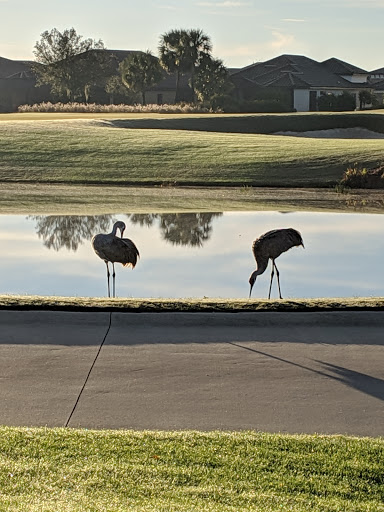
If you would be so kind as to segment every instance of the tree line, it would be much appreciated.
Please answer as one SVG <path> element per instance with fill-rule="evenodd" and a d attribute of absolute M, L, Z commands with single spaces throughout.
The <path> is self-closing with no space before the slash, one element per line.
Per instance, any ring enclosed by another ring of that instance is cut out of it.
<path fill-rule="evenodd" d="M 120 63 L 114 52 L 107 52 L 102 40 L 84 39 L 74 28 L 66 29 L 62 32 L 55 28 L 50 31 L 43 32 L 34 47 L 35 62 L 32 67 L 35 74 L 37 86 L 48 85 L 53 96 L 60 100 L 89 102 L 92 91 L 99 87 L 109 95 L 112 104 L 115 97 L 124 97 L 126 102 L 134 102 L 140 95 L 142 104 L 146 104 L 146 92 L 162 81 L 167 73 L 175 75 L 176 88 L 175 103 L 182 101 L 180 82 L 181 76 L 187 76 L 190 90 L 190 101 L 194 103 L 199 102 L 214 108 L 227 98 L 232 88 L 228 71 L 221 60 L 212 57 L 212 44 L 209 36 L 199 29 L 184 29 L 172 30 L 161 35 L 159 40 L 158 58 L 149 51 L 144 52 L 132 51 Z"/>

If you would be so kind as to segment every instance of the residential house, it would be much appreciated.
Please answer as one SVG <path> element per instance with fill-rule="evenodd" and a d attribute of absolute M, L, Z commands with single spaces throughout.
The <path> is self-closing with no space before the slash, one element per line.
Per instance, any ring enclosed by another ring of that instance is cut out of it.
<path fill-rule="evenodd" d="M 384 68 L 380 68 L 370 72 L 368 80 L 372 86 L 373 90 L 378 102 L 382 105 L 384 104 Z"/>
<path fill-rule="evenodd" d="M 163 73 L 163 79 L 157 84 L 149 89 L 146 93 L 146 102 L 149 104 L 174 104 L 176 101 L 176 74 L 174 73 L 170 74 L 165 71 Z M 145 53 L 137 50 L 90 50 L 90 52 L 104 52 L 111 57 L 116 59 L 116 73 L 118 73 L 118 66 L 123 60 L 133 53 Z M 189 77 L 184 75 L 180 77 L 179 90 L 179 101 L 191 101 L 191 90 L 188 84 Z M 108 98 L 99 89 L 97 97 L 100 102 L 108 102 Z"/>
<path fill-rule="evenodd" d="M 366 71 L 353 65 L 335 58 L 331 58 L 320 63 L 321 65 L 326 67 L 330 72 L 342 77 L 346 80 L 352 83 L 361 84 L 367 83 L 368 78 L 370 74 Z"/>
<path fill-rule="evenodd" d="M 330 59 L 321 63 L 307 57 L 299 55 L 282 55 L 264 62 L 256 63 L 246 67 L 232 74 L 231 78 L 235 86 L 238 99 L 243 100 L 252 100 L 257 98 L 269 91 L 277 95 L 284 93 L 289 98 L 291 110 L 301 112 L 317 110 L 320 96 L 330 94 L 339 95 L 346 91 L 355 97 L 355 107 L 359 109 L 359 92 L 371 88 L 367 81 L 369 73 L 336 59 Z"/>
<path fill-rule="evenodd" d="M 367 90 L 375 94 L 381 104 L 383 103 L 384 93 L 384 68 L 369 72 L 333 57 L 321 62 L 299 55 L 282 55 L 264 62 L 255 63 L 242 69 L 230 69 L 229 73 L 235 87 L 234 94 L 239 101 L 250 101 L 262 98 L 280 98 L 288 110 L 301 112 L 318 110 L 319 99 L 325 95 L 339 95 L 346 91 L 355 97 L 355 108 L 360 108 L 359 91 Z M 35 79 L 31 70 L 32 61 L 14 61 L 0 57 L 0 112 L 17 110 L 18 105 L 52 100 L 48 86 L 35 88 Z M 176 100 L 176 74 L 169 74 L 164 71 L 163 79 L 146 93 L 147 103 L 162 104 L 174 104 Z M 189 86 L 189 76 L 183 75 L 180 78 L 178 101 L 191 101 L 191 90 Z M 93 52 L 105 52 L 115 59 L 116 73 L 120 62 L 137 50 L 89 50 Z M 90 102 L 109 103 L 111 99 L 102 87 L 98 86 L 91 90 Z M 124 102 L 124 97 L 114 98 L 115 102 Z"/>
<path fill-rule="evenodd" d="M 380 81 L 384 80 L 384 67 L 379 69 L 374 70 L 369 73 L 369 79 L 372 81 Z"/>
<path fill-rule="evenodd" d="M 16 110 L 18 106 L 22 104 L 39 102 L 44 100 L 49 92 L 48 87 L 38 88 L 35 87 L 36 80 L 31 70 L 32 61 L 16 61 L 0 57 L 0 112 L 7 112 Z"/>
<path fill-rule="evenodd" d="M 8 112 L 17 110 L 18 105 L 38 103 L 44 101 L 53 101 L 49 86 L 35 87 L 36 80 L 31 68 L 33 61 L 16 61 L 0 57 L 0 112 Z M 151 88 L 146 94 L 147 103 L 162 104 L 174 104 L 176 100 L 176 74 L 169 74 L 164 70 L 163 78 L 159 83 Z M 118 73 L 118 65 L 133 52 L 137 53 L 139 51 L 131 50 L 89 50 L 96 52 L 103 51 L 115 58 L 116 66 L 116 73 Z M 182 75 L 180 79 L 179 88 L 179 101 L 191 101 L 191 90 L 188 84 L 189 76 Z M 102 87 L 95 86 L 91 92 L 90 102 L 109 103 L 110 98 Z M 125 101 L 122 96 L 118 101 Z"/>

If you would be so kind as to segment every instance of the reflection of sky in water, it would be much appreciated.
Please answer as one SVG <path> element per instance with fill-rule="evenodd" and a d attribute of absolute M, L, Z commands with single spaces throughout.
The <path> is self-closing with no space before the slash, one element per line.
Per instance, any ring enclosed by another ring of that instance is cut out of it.
<path fill-rule="evenodd" d="M 149 228 L 130 223 L 126 214 L 113 216 L 127 223 L 125 236 L 134 239 L 142 256 L 134 270 L 116 265 L 117 296 L 122 297 L 247 297 L 249 292 L 248 278 L 255 265 L 251 249 L 252 240 L 268 230 L 283 227 L 294 227 L 302 233 L 305 249 L 294 248 L 278 257 L 277 263 L 280 273 L 283 298 L 362 296 L 382 296 L 384 292 L 384 276 L 382 270 L 382 256 L 384 252 L 384 215 L 313 213 L 244 212 L 240 213 L 225 213 L 221 216 L 212 218 L 210 238 L 200 247 L 173 245 L 164 241 L 157 220 Z M 22 216 L 0 216 L 0 293 L 75 296 L 106 296 L 106 266 L 93 252 L 88 240 L 83 240 L 76 252 L 63 248 L 58 251 L 47 249 L 36 234 L 36 221 Z M 253 297 L 267 297 L 270 273 L 269 268 L 258 278 L 253 291 Z M 271 297 L 277 297 L 276 282 Z"/>

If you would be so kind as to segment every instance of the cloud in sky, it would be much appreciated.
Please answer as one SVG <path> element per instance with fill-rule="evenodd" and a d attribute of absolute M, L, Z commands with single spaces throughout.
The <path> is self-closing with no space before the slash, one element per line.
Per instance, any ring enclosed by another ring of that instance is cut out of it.
<path fill-rule="evenodd" d="M 256 61 L 265 60 L 276 56 L 281 53 L 292 53 L 299 50 L 302 51 L 300 47 L 300 43 L 295 39 L 294 35 L 274 29 L 272 29 L 268 41 L 262 43 L 254 44 L 234 45 L 226 48 L 222 47 L 218 49 L 218 52 L 226 58 L 235 58 L 239 61 L 243 61 L 243 65 L 246 65 Z"/>
<path fill-rule="evenodd" d="M 299 23 L 307 21 L 303 19 L 289 18 L 283 18 L 285 19 L 280 20 L 284 22 L 288 22 Z"/>
<path fill-rule="evenodd" d="M 195 5 L 197 5 L 201 7 L 209 7 L 222 8 L 241 7 L 250 6 L 251 4 L 252 3 L 248 2 L 235 1 L 226 0 L 222 2 L 199 2 Z"/>
<path fill-rule="evenodd" d="M 272 32 L 272 36 L 275 38 L 269 43 L 271 48 L 278 50 L 282 49 L 294 43 L 295 39 L 293 35 L 289 34 L 285 34 L 276 30 Z"/>
<path fill-rule="evenodd" d="M 348 6 L 365 8 L 367 7 L 380 8 L 384 8 L 384 0 L 357 0 L 350 2 L 350 3 L 346 1 L 344 3 Z"/>
<path fill-rule="evenodd" d="M 346 7 L 347 8 L 363 8 L 361 9 L 370 8 L 384 8 L 384 0 L 335 0 L 337 1 L 328 2 L 333 4 L 334 5 L 342 5 Z"/>
<path fill-rule="evenodd" d="M 363 8 L 361 9 L 370 8 L 384 8 L 384 0 L 323 0 L 322 4 L 330 4 L 334 6 L 343 6 L 347 8 Z M 297 3 L 313 3 L 318 4 L 318 0 L 293 0 Z"/>

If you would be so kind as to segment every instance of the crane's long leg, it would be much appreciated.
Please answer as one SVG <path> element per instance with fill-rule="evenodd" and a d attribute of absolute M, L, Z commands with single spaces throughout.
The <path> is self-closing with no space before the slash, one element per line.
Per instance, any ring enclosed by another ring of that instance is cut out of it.
<path fill-rule="evenodd" d="M 272 284 L 273 279 L 274 275 L 274 260 L 272 260 L 272 266 L 271 277 L 270 281 L 269 292 L 268 299 L 270 299 Z"/>
<path fill-rule="evenodd" d="M 108 297 L 110 297 L 110 275 L 108 263 L 109 262 L 105 261 L 107 269 L 107 279 L 108 293 Z"/>
<path fill-rule="evenodd" d="M 113 296 L 115 299 L 115 274 L 116 276 L 115 271 L 114 262 L 112 262 L 113 274 L 112 273 L 113 281 Z"/>
<path fill-rule="evenodd" d="M 279 273 L 279 272 L 276 265 L 274 261 L 273 262 L 273 266 L 275 267 L 277 276 L 278 287 L 279 291 L 279 295 L 280 299 L 282 299 L 280 286 Z"/>

